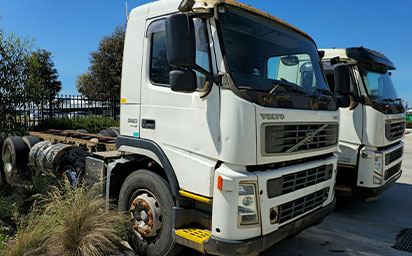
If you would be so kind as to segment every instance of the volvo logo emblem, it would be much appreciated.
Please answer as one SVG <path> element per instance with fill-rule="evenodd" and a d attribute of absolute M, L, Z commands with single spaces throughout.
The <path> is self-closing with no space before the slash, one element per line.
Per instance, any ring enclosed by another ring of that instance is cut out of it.
<path fill-rule="evenodd" d="M 285 119 L 285 115 L 283 114 L 260 114 L 263 120 L 281 120 Z"/>
<path fill-rule="evenodd" d="M 325 124 L 318 129 L 314 131 L 308 131 L 306 134 L 305 138 L 289 149 L 287 151 L 288 153 L 292 152 L 296 150 L 301 146 L 306 144 L 312 142 L 313 138 L 328 127 L 328 124 Z"/>
<path fill-rule="evenodd" d="M 306 142 L 309 143 L 313 140 L 314 133 L 312 131 L 308 131 L 306 134 Z"/>

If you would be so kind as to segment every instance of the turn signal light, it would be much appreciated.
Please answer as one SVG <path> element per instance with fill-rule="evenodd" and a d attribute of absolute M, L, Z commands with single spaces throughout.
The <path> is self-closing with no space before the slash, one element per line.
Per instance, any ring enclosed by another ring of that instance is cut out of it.
<path fill-rule="evenodd" d="M 222 190 L 223 186 L 223 179 L 219 174 L 217 182 L 217 188 L 218 190 Z"/>

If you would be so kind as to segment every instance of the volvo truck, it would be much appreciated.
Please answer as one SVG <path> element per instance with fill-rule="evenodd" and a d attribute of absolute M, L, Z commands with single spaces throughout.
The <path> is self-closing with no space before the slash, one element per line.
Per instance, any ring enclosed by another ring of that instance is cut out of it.
<path fill-rule="evenodd" d="M 331 90 L 338 96 L 343 94 L 335 86 L 335 68 L 342 69 L 341 80 L 346 78 L 350 86 L 349 96 L 350 100 L 349 107 L 341 108 L 339 141 L 337 186 L 336 187 L 337 195 L 347 196 L 370 200 L 378 198 L 384 191 L 388 189 L 400 178 L 402 171 L 401 167 L 404 147 L 402 140 L 405 130 L 405 110 L 401 99 L 397 93 L 391 79 L 391 72 L 396 69 L 394 65 L 384 54 L 362 47 L 354 47 L 345 49 L 327 49 L 321 50 L 324 54 L 322 61 L 326 78 Z"/>
<path fill-rule="evenodd" d="M 120 135 L 116 139 L 70 131 L 30 132 L 31 136 L 36 136 L 50 142 L 38 142 L 26 150 L 21 138 L 15 137 L 8 139 L 3 146 L 3 159 L 6 164 L 6 176 L 13 176 L 14 166 L 23 164 L 29 151 L 30 167 L 58 173 L 54 176 L 60 177 L 62 173 L 75 186 L 83 176 L 87 184 L 95 182 L 101 185 L 101 194 L 118 205 L 119 210 L 128 213 L 130 220 L 127 226 L 128 243 L 140 255 L 175 255 L 183 245 L 207 254 L 224 255 L 255 255 L 275 244 L 321 222 L 334 208 L 334 188 L 337 169 L 337 157 L 339 129 L 339 106 L 346 107 L 345 100 L 336 101 L 326 83 L 316 45 L 310 36 L 284 21 L 249 6 L 230 0 L 215 1 L 163 0 L 140 6 L 132 10 L 128 18 L 123 56 L 120 120 Z M 88 149 L 89 154 L 81 153 L 80 148 Z M 337 81 L 343 90 L 346 84 Z"/>

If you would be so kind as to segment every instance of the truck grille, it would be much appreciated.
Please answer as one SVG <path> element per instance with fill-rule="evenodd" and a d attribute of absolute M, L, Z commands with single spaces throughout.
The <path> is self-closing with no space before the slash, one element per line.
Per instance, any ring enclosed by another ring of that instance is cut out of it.
<path fill-rule="evenodd" d="M 400 148 L 385 155 L 385 165 L 388 165 L 398 159 L 402 157 L 403 155 L 403 147 Z"/>
<path fill-rule="evenodd" d="M 398 139 L 402 137 L 405 131 L 405 121 L 401 121 L 401 122 L 392 123 L 388 124 L 385 125 L 385 135 L 387 139 L 387 140 L 392 141 Z"/>
<path fill-rule="evenodd" d="M 396 174 L 400 170 L 401 166 L 401 162 L 388 169 L 385 173 L 385 181 L 389 179 Z"/>
<path fill-rule="evenodd" d="M 278 221 L 280 225 L 285 222 L 301 215 L 322 205 L 324 201 L 326 201 L 328 197 L 329 188 L 326 188 L 311 194 L 279 206 L 278 211 Z"/>
<path fill-rule="evenodd" d="M 333 164 L 329 165 L 325 165 L 294 173 L 283 176 L 275 179 L 271 179 L 267 181 L 267 190 L 268 198 L 273 198 L 277 196 L 283 195 L 301 189 L 320 183 L 327 180 L 331 179 L 333 171 Z"/>
<path fill-rule="evenodd" d="M 288 125 L 269 125 L 265 127 L 265 151 L 267 154 L 299 152 L 324 148 L 336 145 L 338 141 L 338 124 L 325 124 L 316 124 L 292 124 Z"/>

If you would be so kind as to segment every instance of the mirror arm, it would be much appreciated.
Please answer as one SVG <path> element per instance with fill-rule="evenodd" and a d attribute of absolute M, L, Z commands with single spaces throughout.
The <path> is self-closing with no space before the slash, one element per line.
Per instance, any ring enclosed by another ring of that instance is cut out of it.
<path fill-rule="evenodd" d="M 214 9 L 212 7 L 210 10 L 209 8 L 207 12 L 195 12 L 187 13 L 187 16 L 190 18 L 197 18 L 206 19 L 213 18 L 215 15 Z"/>
<path fill-rule="evenodd" d="M 362 96 L 357 97 L 355 96 L 356 101 L 362 104 L 363 106 L 366 102 L 366 101 L 365 97 L 361 95 Z"/>
<path fill-rule="evenodd" d="M 223 80 L 223 75 L 208 75 L 206 78 L 207 81 L 214 83 L 219 86 L 222 84 Z"/>

